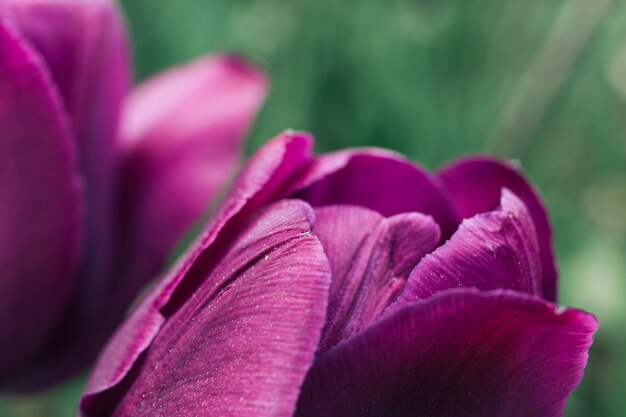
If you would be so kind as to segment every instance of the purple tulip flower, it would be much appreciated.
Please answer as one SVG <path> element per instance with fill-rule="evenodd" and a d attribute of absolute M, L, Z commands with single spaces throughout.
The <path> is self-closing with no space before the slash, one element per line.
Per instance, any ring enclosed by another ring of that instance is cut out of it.
<path fill-rule="evenodd" d="M 513 165 L 486 158 L 471 158 L 454 163 L 434 175 L 394 153 L 378 149 L 349 150 L 312 158 L 310 137 L 287 132 L 264 146 L 241 172 L 222 205 L 197 241 L 148 295 L 110 341 L 100 357 L 79 407 L 84 417 L 123 416 L 198 416 L 275 417 L 466 416 L 549 417 L 562 415 L 567 398 L 581 380 L 597 322 L 589 313 L 555 306 L 556 276 L 547 215 L 538 194 Z"/>
<path fill-rule="evenodd" d="M 237 165 L 241 142 L 263 100 L 267 83 L 264 74 L 236 57 L 224 56 L 205 58 L 153 78 L 129 93 L 130 65 L 125 26 L 112 0 L 0 0 L 0 266 L 0 388 L 32 389 L 71 373 L 93 359 L 142 285 L 160 270 L 171 247 L 202 214 Z"/>

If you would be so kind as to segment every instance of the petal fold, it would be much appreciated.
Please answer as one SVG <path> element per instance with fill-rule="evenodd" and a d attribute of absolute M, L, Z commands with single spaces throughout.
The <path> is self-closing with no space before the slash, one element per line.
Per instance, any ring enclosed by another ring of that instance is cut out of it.
<path fill-rule="evenodd" d="M 124 386 L 120 384 L 133 368 L 139 357 L 152 342 L 166 320 L 166 315 L 170 315 L 183 305 L 207 276 L 205 268 L 226 251 L 236 231 L 245 225 L 247 217 L 284 191 L 285 183 L 309 164 L 312 158 L 312 139 L 304 134 L 286 132 L 268 143 L 255 154 L 243 169 L 220 207 L 197 240 L 170 271 L 146 297 L 118 330 L 101 354 L 83 397 L 83 402 L 86 406 L 98 397 L 103 398 L 115 395 Z"/>
<path fill-rule="evenodd" d="M 332 270 L 332 281 L 329 302 L 328 316 L 319 350 L 326 350 L 342 340 L 349 338 L 377 320 L 384 309 L 397 299 L 403 289 L 411 271 L 421 258 L 435 248 L 440 238 L 439 228 L 430 216 L 425 216 L 419 213 L 405 213 L 386 218 L 376 212 L 356 206 L 337 205 L 320 207 L 315 210 L 317 219 L 315 233 L 319 238 L 330 261 Z"/>
<path fill-rule="evenodd" d="M 370 148 L 341 151 L 320 156 L 297 185 L 296 197 L 304 199 L 315 207 L 336 204 L 358 205 L 378 212 L 385 216 L 389 216 L 407 212 L 420 212 L 433 217 L 442 230 L 442 240 L 447 239 L 456 228 L 459 222 L 453 207 L 447 196 L 443 183 L 424 169 L 396 153 L 382 149 Z"/>
<path fill-rule="evenodd" d="M 501 188 L 508 188 L 524 202 L 533 220 L 538 237 L 543 275 L 543 296 L 550 301 L 556 301 L 557 285 L 557 272 L 552 245 L 552 232 L 547 212 L 539 193 L 523 175 L 518 167 L 513 164 L 487 157 L 472 157 L 457 161 L 443 168 L 439 173 L 439 178 L 444 182 L 448 189 L 452 200 L 457 211 L 462 218 L 469 218 L 479 213 L 493 210 L 499 203 Z"/>
<path fill-rule="evenodd" d="M 230 246 L 225 256 L 221 257 L 193 296 L 170 317 L 142 360 L 141 368 L 120 403 L 112 412 L 113 416 L 151 415 L 156 416 L 186 415 L 205 416 L 264 416 L 289 417 L 293 415 L 300 387 L 313 360 L 324 320 L 330 276 L 329 265 L 319 242 L 311 233 L 314 212 L 305 202 L 284 200 L 264 208 Z M 88 401 L 83 401 L 85 416 L 103 415 L 103 404 L 91 413 Z"/>
<path fill-rule="evenodd" d="M 411 273 L 407 284 L 398 300 L 389 310 L 395 310 L 409 302 L 426 299 L 439 292 L 454 288 L 476 288 L 483 291 L 502 289 L 509 289 L 529 294 L 542 296 L 541 265 L 536 235 L 532 220 L 522 201 L 505 188 L 502 193 L 501 205 L 496 211 L 482 213 L 464 221 L 449 241 L 424 258 Z"/>
<path fill-rule="evenodd" d="M 562 416 L 567 398 L 580 382 L 597 322 L 593 316 L 577 310 L 562 310 L 538 298 L 508 291 L 482 293 L 476 290 L 453 290 L 435 296 L 426 302 L 409 304 L 361 334 L 318 357 L 304 384 L 298 404 L 296 417 L 380 417 L 384 416 L 465 417 L 558 417 Z"/>

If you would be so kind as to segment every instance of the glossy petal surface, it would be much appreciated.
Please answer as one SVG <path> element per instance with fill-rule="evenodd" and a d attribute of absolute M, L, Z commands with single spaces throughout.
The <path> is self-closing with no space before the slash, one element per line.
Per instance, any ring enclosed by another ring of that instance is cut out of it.
<path fill-rule="evenodd" d="M 79 240 L 80 214 L 79 191 L 74 144 L 66 116 L 62 111 L 60 99 L 52 87 L 49 75 L 36 54 L 0 22 L 0 264 L 2 271 L 0 284 L 0 385 L 9 372 L 33 359 L 59 319 L 63 308 L 74 287 L 73 269 L 76 265 Z"/>
<path fill-rule="evenodd" d="M 378 212 L 385 216 L 389 216 L 407 212 L 420 212 L 433 217 L 442 230 L 442 239 L 447 239 L 457 227 L 458 219 L 446 194 L 445 188 L 438 178 L 434 177 L 425 170 L 395 153 L 380 149 L 364 149 L 337 152 L 318 157 L 306 176 L 298 184 L 299 191 L 295 195 L 316 207 L 325 205 L 342 204 L 358 205 Z"/>
<path fill-rule="evenodd" d="M 207 276 L 207 272 L 226 252 L 237 231 L 246 224 L 246 218 L 282 191 L 286 181 L 311 161 L 311 140 L 307 136 L 291 133 L 285 133 L 266 144 L 245 166 L 222 205 L 197 241 L 184 256 L 148 295 L 119 329 L 102 353 L 93 373 L 82 401 L 85 410 L 96 408 L 101 400 L 107 403 L 123 393 L 124 385 L 120 384 L 133 368 L 139 357 L 150 345 L 169 316 L 179 309 L 191 297 Z"/>
<path fill-rule="evenodd" d="M 500 417 L 562 417 L 566 399 L 581 380 L 588 352 L 597 323 L 591 315 L 575 310 L 560 310 L 553 305 L 536 298 L 508 291 L 482 293 L 471 290 L 454 290 L 434 297 L 425 302 L 408 305 L 361 334 L 319 357 L 306 379 L 298 405 L 297 417 L 405 417 Z"/>
<path fill-rule="evenodd" d="M 449 241 L 424 258 L 411 273 L 407 284 L 402 294 L 392 309 L 394 310 L 409 302 L 428 298 L 439 292 L 454 288 L 476 288 L 483 291 L 502 289 L 510 289 L 529 294 L 541 295 L 541 263 L 536 235 L 532 220 L 522 201 L 505 188 L 502 194 L 501 204 L 497 211 L 482 213 L 464 221 Z"/>
<path fill-rule="evenodd" d="M 462 218 L 469 218 L 479 213 L 493 210 L 499 204 L 501 188 L 506 187 L 518 196 L 525 204 L 534 222 L 538 237 L 543 275 L 543 296 L 550 301 L 556 301 L 557 279 L 557 273 L 552 244 L 552 233 L 546 209 L 538 192 L 513 164 L 486 157 L 477 157 L 459 160 L 445 167 L 439 172 L 439 176 L 447 186 L 452 200 L 457 211 Z"/>
<path fill-rule="evenodd" d="M 322 207 L 315 210 L 317 219 L 314 231 L 321 241 L 331 264 L 332 276 L 328 315 L 322 338 L 320 349 L 325 350 L 359 332 L 377 320 L 383 310 L 399 296 L 404 287 L 410 272 L 423 256 L 435 248 L 440 238 L 439 228 L 430 217 L 417 213 L 405 213 L 386 218 L 376 212 L 360 207 L 339 205 Z"/>
<path fill-rule="evenodd" d="M 148 351 L 137 377 L 113 416 L 160 416 L 183 415 L 206 416 L 292 416 L 301 384 L 313 360 L 324 319 L 330 272 L 319 241 L 310 232 L 313 211 L 304 202 L 284 201 L 265 208 L 244 232 L 187 303 L 171 317 Z"/>

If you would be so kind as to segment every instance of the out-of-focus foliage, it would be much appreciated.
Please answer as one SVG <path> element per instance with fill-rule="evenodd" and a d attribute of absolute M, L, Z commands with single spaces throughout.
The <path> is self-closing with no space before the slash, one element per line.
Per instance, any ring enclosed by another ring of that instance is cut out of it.
<path fill-rule="evenodd" d="M 320 151 L 359 145 L 378 145 L 402 151 L 431 168 L 465 153 L 485 152 L 518 159 L 546 198 L 556 231 L 556 246 L 561 273 L 561 302 L 596 312 L 601 324 L 583 383 L 569 402 L 567 417 L 621 417 L 626 415 L 626 329 L 626 161 L 626 2 L 619 0 L 315 0 L 127 0 L 123 2 L 134 40 L 139 80 L 157 71 L 211 51 L 236 51 L 255 59 L 268 70 L 274 85 L 268 102 L 252 134 L 250 150 L 287 127 L 314 132 Z M 71 415 L 80 390 L 80 381 L 40 398 L 0 401 L 0 415 L 42 416 Z"/>

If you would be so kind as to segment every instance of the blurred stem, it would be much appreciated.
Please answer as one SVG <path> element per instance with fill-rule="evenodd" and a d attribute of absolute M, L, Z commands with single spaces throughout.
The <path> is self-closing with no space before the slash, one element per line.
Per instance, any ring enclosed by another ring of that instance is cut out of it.
<path fill-rule="evenodd" d="M 543 45 L 538 51 L 521 77 L 510 98 L 503 108 L 501 116 L 488 137 L 486 144 L 487 150 L 502 155 L 519 158 L 523 156 L 550 107 L 572 73 L 576 63 L 588 44 L 595 30 L 606 15 L 613 0 L 569 0 L 564 5 L 558 16 L 551 32 Z"/>

